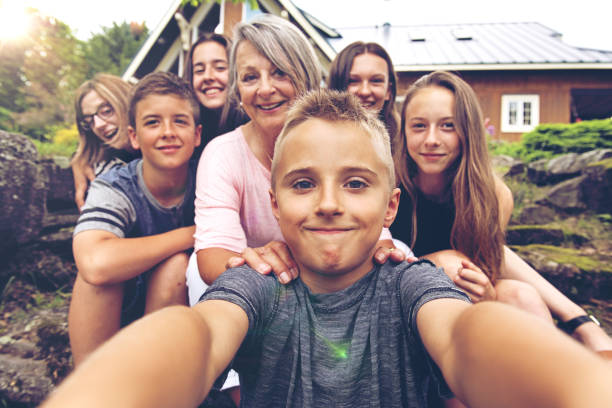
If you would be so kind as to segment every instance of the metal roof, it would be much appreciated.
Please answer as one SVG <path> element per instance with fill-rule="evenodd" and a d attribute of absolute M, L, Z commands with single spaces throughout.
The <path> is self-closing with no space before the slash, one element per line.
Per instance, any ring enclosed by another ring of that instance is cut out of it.
<path fill-rule="evenodd" d="M 377 42 L 389 52 L 397 71 L 419 71 L 441 69 L 453 70 L 546 69 L 612 69 L 612 51 L 597 50 L 575 47 L 563 42 L 560 33 L 535 22 L 514 23 L 447 24 L 441 25 L 401 26 L 386 25 L 370 27 L 334 28 L 341 34 L 341 38 L 329 38 L 328 41 L 337 53 L 353 41 Z"/>

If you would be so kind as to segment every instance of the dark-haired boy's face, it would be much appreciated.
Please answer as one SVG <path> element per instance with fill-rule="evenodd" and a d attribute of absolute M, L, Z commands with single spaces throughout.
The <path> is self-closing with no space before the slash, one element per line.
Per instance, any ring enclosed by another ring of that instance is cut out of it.
<path fill-rule="evenodd" d="M 128 130 L 132 146 L 136 149 L 140 149 L 145 163 L 159 169 L 174 169 L 185 165 L 191 157 L 195 148 L 200 144 L 201 126 L 194 123 L 192 106 L 189 101 L 174 95 L 152 95 L 147 96 L 137 103 L 135 111 L 135 129 L 129 126 Z"/>
<path fill-rule="evenodd" d="M 310 119 L 290 131 L 281 149 L 281 155 L 275 171 L 275 188 L 271 194 L 274 214 L 278 219 L 282 233 L 300 269 L 301 279 L 315 292 L 329 292 L 339 290 L 353 283 L 373 267 L 372 256 L 383 227 L 390 225 L 395 215 L 399 198 L 399 190 L 390 191 L 387 168 L 375 151 L 370 136 L 363 130 L 348 122 L 331 122 L 318 119 Z"/>

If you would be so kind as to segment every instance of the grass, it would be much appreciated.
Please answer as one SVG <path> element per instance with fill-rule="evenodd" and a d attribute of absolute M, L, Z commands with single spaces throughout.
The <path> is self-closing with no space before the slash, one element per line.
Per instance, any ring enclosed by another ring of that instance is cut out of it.
<path fill-rule="evenodd" d="M 512 249 L 517 250 L 519 253 L 524 252 L 537 252 L 545 255 L 546 258 L 560 264 L 570 264 L 575 266 L 582 270 L 587 271 L 612 272 L 612 266 L 608 263 L 600 261 L 598 258 L 590 256 L 589 257 L 585 256 L 578 250 L 570 248 L 558 247 L 549 245 L 535 244 L 523 246 L 512 246 Z"/>

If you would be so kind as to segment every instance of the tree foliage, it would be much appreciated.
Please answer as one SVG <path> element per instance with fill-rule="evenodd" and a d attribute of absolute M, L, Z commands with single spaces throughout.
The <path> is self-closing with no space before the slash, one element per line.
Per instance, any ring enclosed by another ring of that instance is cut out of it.
<path fill-rule="evenodd" d="M 32 23 L 28 35 L 14 42 L 3 44 L 0 50 L 0 107 L 4 109 L 4 115 L 0 115 L 0 127 L 29 135 L 37 139 L 44 139 L 48 126 L 69 120 L 71 110 L 70 103 L 72 90 L 85 78 L 85 73 L 80 41 L 75 38 L 67 25 L 51 17 L 42 15 L 34 10 L 29 11 Z"/>
<path fill-rule="evenodd" d="M 89 77 L 98 72 L 104 72 L 119 75 L 125 70 L 147 36 L 148 30 L 144 24 L 130 23 L 124 22 L 120 24 L 115 23 L 110 27 L 106 27 L 102 28 L 102 33 L 96 34 L 87 42 L 85 49 L 85 58 L 89 66 L 88 75 Z"/>
<path fill-rule="evenodd" d="M 206 3 L 216 1 L 217 3 L 221 3 L 221 0 L 182 0 L 181 3 L 183 7 L 187 5 L 188 4 L 194 7 L 196 7 L 203 3 Z M 231 0 L 232 3 L 245 3 L 245 2 L 253 9 L 258 9 L 259 6 L 257 0 Z"/>
<path fill-rule="evenodd" d="M 85 42 L 74 37 L 71 28 L 55 18 L 43 15 L 31 8 L 28 12 L 31 20 L 30 29 L 27 35 L 10 41 L 0 42 L 0 129 L 22 133 L 38 140 L 50 140 L 55 131 L 72 125 L 74 121 L 73 95 L 77 87 L 84 81 L 98 72 L 104 72 L 120 75 L 127 66 L 148 34 L 148 30 L 144 24 L 113 23 L 112 27 L 104 27 L 101 32 Z"/>

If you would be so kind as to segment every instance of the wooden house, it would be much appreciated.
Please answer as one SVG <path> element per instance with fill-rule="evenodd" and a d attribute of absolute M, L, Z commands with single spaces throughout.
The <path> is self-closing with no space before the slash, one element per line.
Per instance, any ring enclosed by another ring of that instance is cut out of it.
<path fill-rule="evenodd" d="M 316 53 L 324 68 L 327 68 L 336 53 L 327 40 L 340 35 L 332 29 L 324 28 L 323 30 L 316 28 L 317 20 L 311 17 L 310 19 L 289 0 L 257 0 L 257 8 L 252 8 L 248 1 L 241 3 L 234 3 L 230 1 L 204 1 L 198 6 L 193 6 L 189 3 L 183 6 L 181 0 L 173 0 L 173 3 L 156 28 L 152 30 L 149 36 L 124 73 L 123 78 L 133 83 L 148 73 L 159 70 L 172 72 L 182 75 L 184 68 L 184 63 L 187 52 L 200 33 L 207 32 L 215 32 L 225 34 L 231 37 L 233 26 L 238 22 L 249 19 L 253 16 L 260 13 L 268 13 L 280 16 L 287 19 L 296 25 L 311 41 Z"/>
<path fill-rule="evenodd" d="M 484 115 L 488 119 L 495 138 L 513 141 L 540 123 L 568 123 L 580 120 L 612 117 L 612 52 L 574 47 L 563 42 L 561 34 L 538 23 L 506 23 L 406 26 L 384 26 L 338 29 L 341 37 L 328 39 L 337 52 L 355 40 L 378 42 L 389 52 L 398 75 L 398 98 L 400 102 L 407 87 L 423 74 L 436 70 L 447 70 L 458 74 L 472 86 L 480 99 Z"/>
<path fill-rule="evenodd" d="M 412 82 L 425 73 L 435 70 L 447 70 L 457 73 L 473 87 L 479 98 L 494 138 L 514 141 L 540 123 L 569 123 L 574 121 L 612 116 L 612 51 L 586 49 L 572 46 L 562 41 L 561 34 L 538 23 L 507 23 L 398 26 L 385 25 L 379 26 L 335 29 L 327 26 L 321 20 L 298 8 L 289 0 L 257 0 L 258 8 L 253 10 L 247 2 L 239 4 L 224 0 L 220 2 L 203 2 L 198 8 L 190 5 L 181 6 L 181 0 L 175 1 L 158 26 L 152 32 L 124 74 L 124 78 L 133 82 L 153 70 L 167 70 L 182 74 L 186 51 L 200 32 L 210 31 L 223 32 L 229 35 L 234 24 L 257 13 L 266 12 L 281 16 L 294 23 L 311 40 L 325 73 L 334 55 L 353 41 L 378 42 L 389 52 L 398 75 L 398 104 L 402 101 L 404 92 Z"/>

